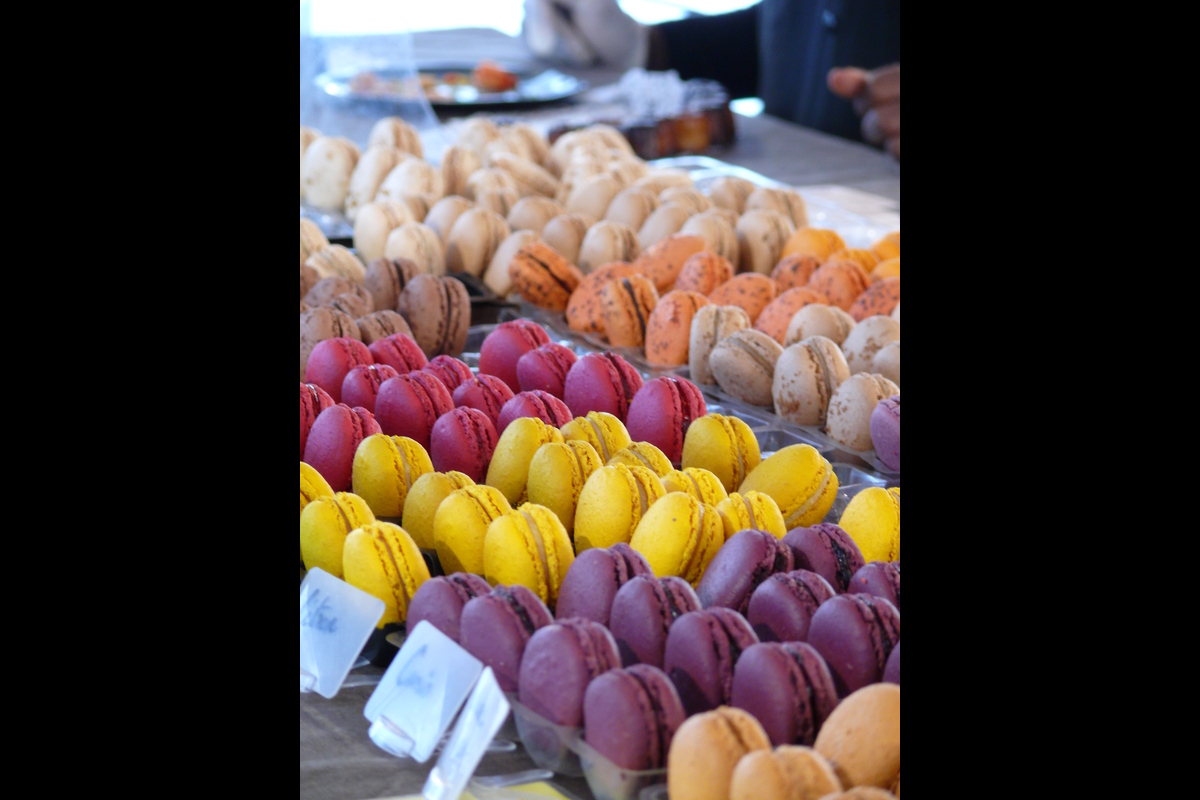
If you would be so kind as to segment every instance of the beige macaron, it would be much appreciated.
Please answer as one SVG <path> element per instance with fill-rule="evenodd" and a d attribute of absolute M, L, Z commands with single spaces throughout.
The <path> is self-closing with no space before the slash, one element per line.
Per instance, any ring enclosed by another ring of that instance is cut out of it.
<path fill-rule="evenodd" d="M 540 241 L 540 236 L 534 231 L 524 229 L 513 231 L 498 245 L 482 276 L 483 282 L 500 297 L 505 297 L 513 291 L 512 281 L 509 275 L 509 265 L 515 255 L 523 248 L 533 242 Z"/>
<path fill-rule="evenodd" d="M 415 127 L 399 116 L 389 116 L 380 119 L 373 125 L 368 137 L 367 146 L 385 145 L 393 147 L 419 158 L 423 158 L 423 149 L 419 133 Z"/>
<path fill-rule="evenodd" d="M 627 225 L 607 220 L 601 220 L 590 227 L 581 242 L 576 262 L 580 270 L 586 275 L 601 265 L 613 262 L 633 262 L 642 252 L 635 231 Z"/>
<path fill-rule="evenodd" d="M 769 276 L 780 260 L 783 245 L 794 230 L 794 226 L 789 217 L 776 210 L 757 208 L 749 208 L 739 217 L 736 228 L 739 247 L 739 272 L 754 272 Z"/>
<path fill-rule="evenodd" d="M 767 209 L 777 211 L 786 215 L 793 224 L 793 229 L 803 227 L 808 224 L 806 205 L 802 197 L 795 190 L 767 187 L 758 187 L 747 197 L 743 212 L 755 209 Z"/>
<path fill-rule="evenodd" d="M 305 263 L 317 270 L 318 274 L 323 278 L 337 275 L 348 279 L 356 283 L 362 283 L 365 277 L 366 271 L 365 264 L 349 249 L 339 244 L 330 244 L 329 246 L 312 254 Z"/>
<path fill-rule="evenodd" d="M 305 183 L 304 180 L 304 159 L 305 153 L 309 145 L 321 135 L 319 131 L 313 128 L 302 125 L 300 127 L 300 198 L 303 202 L 304 198 Z"/>
<path fill-rule="evenodd" d="M 482 160 L 485 148 L 487 144 L 500 138 L 502 134 L 497 123 L 487 117 L 477 116 L 465 120 L 458 131 L 455 144 L 475 152 Z"/>
<path fill-rule="evenodd" d="M 475 202 L 477 206 L 487 209 L 503 217 L 507 217 L 513 207 L 520 201 L 521 195 L 517 190 L 509 187 L 503 187 L 498 189 L 483 190 L 475 193 Z"/>
<path fill-rule="evenodd" d="M 499 246 L 512 233 L 503 216 L 487 208 L 476 207 L 467 210 L 458 217 L 450 229 L 446 244 L 446 265 L 449 272 L 467 272 L 477 277 L 483 274 Z"/>
<path fill-rule="evenodd" d="M 624 188 L 617 179 L 605 172 L 592 176 L 575 186 L 571 191 L 564 206 L 567 212 L 583 215 L 598 220 L 603 219 L 609 205 L 617 194 Z"/>
<path fill-rule="evenodd" d="M 455 195 L 465 196 L 467 182 L 470 176 L 483 165 L 481 159 L 474 151 L 458 145 L 450 145 L 442 152 L 441 169 L 446 196 Z"/>
<path fill-rule="evenodd" d="M 299 341 L 300 351 L 299 374 L 302 382 L 308 359 L 312 351 L 319 342 L 326 339 L 342 337 L 361 340 L 361 333 L 354 319 L 343 312 L 325 305 L 300 312 L 300 324 Z"/>
<path fill-rule="evenodd" d="M 648 187 L 658 196 L 665 190 L 672 187 L 690 187 L 696 185 L 690 174 L 685 170 L 677 168 L 651 168 L 643 177 L 638 179 L 633 185 Z"/>
<path fill-rule="evenodd" d="M 754 716 L 739 708 L 723 705 L 714 710 L 695 714 L 685 719 L 673 736 L 667 757 L 667 787 L 670 800 L 729 800 L 732 777 L 739 761 L 749 753 L 756 751 L 770 751 L 770 741 L 762 726 Z"/>
<path fill-rule="evenodd" d="M 552 198 L 557 194 L 559 181 L 541 166 L 519 155 L 503 152 L 497 152 L 490 155 L 486 165 L 503 169 L 514 178 L 518 191 L 522 197 L 537 196 Z"/>
<path fill-rule="evenodd" d="M 561 204 L 548 197 L 532 196 L 522 198 L 515 204 L 506 216 L 506 220 L 513 231 L 528 230 L 540 235 L 545 227 L 549 220 L 566 212 Z"/>
<path fill-rule="evenodd" d="M 421 198 L 430 207 L 445 195 L 445 185 L 440 168 L 418 158 L 408 158 L 396 165 L 387 175 L 379 186 L 376 199 L 388 199 L 399 200 L 405 197 L 413 196 Z"/>
<path fill-rule="evenodd" d="M 890 317 L 876 315 L 866 318 L 854 325 L 840 345 L 851 373 L 868 372 L 873 371 L 874 356 L 885 346 L 900 339 L 900 324 Z"/>
<path fill-rule="evenodd" d="M 739 264 L 739 248 L 737 234 L 734 226 L 737 222 L 730 222 L 725 215 L 712 208 L 689 217 L 680 229 L 680 233 L 701 235 L 707 243 L 707 249 L 722 256 L 733 265 Z"/>
<path fill-rule="evenodd" d="M 359 159 L 351 176 L 344 207 L 345 215 L 350 222 L 354 223 L 361 208 L 374 200 L 384 180 L 397 165 L 406 160 L 415 158 L 413 156 L 389 145 L 376 145 L 367 148 Z"/>
<path fill-rule="evenodd" d="M 739 216 L 744 212 L 747 198 L 758 188 L 756 184 L 746 179 L 734 176 L 722 176 L 714 180 L 708 187 L 709 196 L 714 205 L 731 210 Z"/>
<path fill-rule="evenodd" d="M 347 138 L 338 136 L 321 136 L 312 142 L 305 151 L 303 164 L 304 196 L 306 202 L 315 207 L 341 212 L 349 191 L 350 178 L 361 155 L 361 151 L 356 144 Z"/>
<path fill-rule="evenodd" d="M 304 264 L 312 254 L 329 246 L 329 241 L 316 222 L 306 217 L 300 217 L 300 263 Z"/>
<path fill-rule="evenodd" d="M 383 200 L 369 203 L 360 208 L 354 223 L 353 238 L 354 247 L 363 259 L 368 262 L 383 256 L 387 240 L 392 231 L 409 222 L 416 222 L 407 203 L 395 200 Z"/>
<path fill-rule="evenodd" d="M 591 219 L 577 214 L 561 214 L 549 220 L 543 228 L 541 235 L 544 242 L 555 250 L 569 262 L 577 264 L 580 250 L 583 240 L 591 224 Z"/>
<path fill-rule="evenodd" d="M 851 375 L 838 386 L 831 397 L 824 427 L 825 432 L 838 443 L 853 450 L 862 451 L 871 449 L 873 445 L 869 428 L 870 417 L 879 401 L 900 393 L 899 386 L 878 373 L 859 372 Z"/>
<path fill-rule="evenodd" d="M 623 186 L 627 187 L 646 174 L 649 170 L 647 164 L 635 155 L 618 156 L 609 161 L 605 168 L 607 172 L 615 177 Z"/>
<path fill-rule="evenodd" d="M 375 311 L 355 320 L 360 332 L 361 341 L 368 345 L 394 334 L 402 333 L 412 337 L 412 331 L 407 321 L 396 311 L 389 309 Z"/>
<path fill-rule="evenodd" d="M 454 194 L 443 197 L 432 206 L 425 218 L 424 223 L 435 231 L 445 244 L 450 230 L 457 219 L 468 210 L 475 207 L 475 203 L 463 196 Z"/>
<path fill-rule="evenodd" d="M 638 238 L 643 250 L 648 249 L 659 241 L 679 232 L 691 215 L 689 208 L 679 203 L 671 202 L 658 206 L 646 219 L 638 230 Z"/>
<path fill-rule="evenodd" d="M 826 304 L 810 303 L 797 310 L 789 323 L 784 339 L 784 346 L 789 346 L 803 339 L 816 335 L 824 336 L 840 346 L 856 323 L 851 315 L 839 307 Z"/>
<path fill-rule="evenodd" d="M 819 800 L 829 794 L 842 791 L 842 784 L 829 761 L 810 747 L 797 745 L 781 745 L 772 750 L 755 750 L 745 755 L 736 766 L 731 779 L 730 800 Z"/>
<path fill-rule="evenodd" d="M 693 186 L 673 186 L 663 190 L 658 197 L 659 204 L 663 205 L 674 202 L 687 208 L 690 215 L 702 213 L 714 205 L 709 197 Z"/>
<path fill-rule="evenodd" d="M 761 406 L 773 406 L 772 386 L 776 365 L 783 351 L 782 346 L 769 335 L 751 328 L 737 331 L 718 341 L 709 355 L 709 366 L 715 380 L 724 392 L 744 402 Z"/>
<path fill-rule="evenodd" d="M 391 231 L 386 241 L 383 257 L 390 259 L 406 258 L 416 263 L 424 272 L 439 276 L 445 274 L 447 268 L 445 249 L 440 237 L 431 227 L 419 222 L 408 222 Z"/>
<path fill-rule="evenodd" d="M 545 160 L 549 153 L 550 145 L 546 137 L 530 125 L 523 123 L 515 123 L 501 126 L 501 139 L 512 144 L 515 152 L 524 158 L 540 166 L 544 165 Z"/>
<path fill-rule="evenodd" d="M 900 387 L 900 343 L 898 339 L 884 346 L 874 355 L 872 371 L 883 375 Z"/>
<path fill-rule="evenodd" d="M 475 171 L 466 181 L 465 196 L 476 201 L 479 195 L 490 192 L 509 190 L 519 195 L 518 188 L 515 180 L 510 173 L 497 167 L 484 167 Z"/>
<path fill-rule="evenodd" d="M 614 196 L 604 214 L 605 219 L 624 224 L 637 231 L 653 211 L 657 209 L 659 204 L 657 196 L 646 187 L 628 186 Z"/>
<path fill-rule="evenodd" d="M 837 388 L 851 375 L 844 356 L 835 342 L 823 336 L 813 335 L 784 348 L 776 364 L 771 390 L 775 414 L 797 425 L 824 426 L 831 397 Z"/>
<path fill-rule="evenodd" d="M 689 377 L 694 383 L 709 385 L 715 384 L 716 380 L 710 368 L 709 356 L 718 342 L 737 331 L 751 328 L 751 322 L 745 310 L 737 306 L 729 305 L 708 305 L 697 309 L 692 319 L 689 338 Z"/>

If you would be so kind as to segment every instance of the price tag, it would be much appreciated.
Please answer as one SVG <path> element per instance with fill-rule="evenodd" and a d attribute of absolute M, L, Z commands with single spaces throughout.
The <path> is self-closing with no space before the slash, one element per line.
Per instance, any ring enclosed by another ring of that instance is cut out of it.
<path fill-rule="evenodd" d="M 372 724 L 368 733 L 374 744 L 394 755 L 412 758 L 422 763 L 428 760 L 469 694 L 483 667 L 481 662 L 427 621 L 422 621 L 413 629 L 396 655 L 364 708 L 364 715 Z"/>
<path fill-rule="evenodd" d="M 499 686 L 490 667 L 484 669 L 455 725 L 448 741 L 422 790 L 425 800 L 458 800 L 493 738 L 503 724 L 511 708 Z"/>
<path fill-rule="evenodd" d="M 300 692 L 313 691 L 328 698 L 335 696 L 384 612 L 386 607 L 383 601 L 314 566 L 308 571 L 300 586 Z"/>

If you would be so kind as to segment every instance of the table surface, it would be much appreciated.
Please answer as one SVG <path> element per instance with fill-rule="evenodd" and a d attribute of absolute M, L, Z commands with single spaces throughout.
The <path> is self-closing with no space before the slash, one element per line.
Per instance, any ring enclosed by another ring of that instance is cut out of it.
<path fill-rule="evenodd" d="M 434 762 L 422 764 L 388 755 L 370 740 L 363 708 L 383 670 L 372 665 L 353 670 L 345 687 L 331 700 L 315 694 L 300 694 L 300 797 L 351 800 L 419 794 Z M 413 58 L 416 63 L 453 60 L 473 62 L 486 57 L 509 65 L 539 67 L 519 41 L 491 29 L 467 28 L 393 36 L 327 38 L 301 43 L 300 122 L 329 135 L 344 135 L 363 146 L 375 121 L 391 112 L 377 103 L 351 103 L 328 97 L 314 87 L 311 80 L 321 69 L 363 63 L 370 58 Z M 804 128 L 767 116 L 736 116 L 737 140 L 730 146 L 711 149 L 704 154 L 740 166 L 792 186 L 841 185 L 900 202 L 900 164 L 882 151 Z M 515 752 L 486 754 L 476 775 L 510 774 L 536 767 L 520 747 Z M 589 91 L 568 104 L 529 112 L 529 120 L 544 120 L 555 114 L 586 114 Z M 621 73 L 602 69 L 557 69 L 585 80 L 593 88 L 616 82 Z M 551 782 L 580 798 L 591 798 L 585 780 L 556 777 Z M 522 115 L 506 112 L 505 118 Z"/>

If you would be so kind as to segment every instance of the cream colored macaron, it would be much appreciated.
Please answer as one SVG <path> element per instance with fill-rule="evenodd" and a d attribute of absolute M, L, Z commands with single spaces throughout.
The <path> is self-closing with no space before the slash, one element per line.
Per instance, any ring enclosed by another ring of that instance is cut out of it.
<path fill-rule="evenodd" d="M 320 136 L 305 149 L 303 171 L 304 179 L 304 197 L 307 203 L 318 208 L 341 211 L 349 191 L 350 178 L 361 155 L 360 148 L 349 139 L 338 136 Z"/>
<path fill-rule="evenodd" d="M 391 231 L 386 239 L 383 257 L 390 259 L 406 258 L 417 264 L 423 272 L 439 276 L 444 275 L 447 271 L 445 250 L 441 239 L 433 229 L 420 222 L 408 222 Z"/>
<path fill-rule="evenodd" d="M 355 248 L 362 258 L 368 263 L 384 255 L 388 237 L 394 230 L 407 223 L 415 222 L 408 204 L 394 200 L 383 200 L 369 203 L 360 208 L 354 223 L 353 241 Z"/>

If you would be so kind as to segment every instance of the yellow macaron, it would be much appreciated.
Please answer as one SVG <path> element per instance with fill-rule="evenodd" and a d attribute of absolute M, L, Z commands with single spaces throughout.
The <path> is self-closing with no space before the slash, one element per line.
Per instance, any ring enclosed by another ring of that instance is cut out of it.
<path fill-rule="evenodd" d="M 435 514 L 433 526 L 435 545 L 441 567 L 446 575 L 462 571 L 484 576 L 484 542 L 488 527 L 493 520 L 511 510 L 511 505 L 498 489 L 485 485 L 472 485 L 451 492 L 439 505 Z"/>
<path fill-rule="evenodd" d="M 436 550 L 434 534 L 434 520 L 437 509 L 443 500 L 454 491 L 469 486 L 474 486 L 475 482 L 469 476 L 457 471 L 428 472 L 420 476 L 409 489 L 404 506 L 401 524 L 422 550 Z"/>
<path fill-rule="evenodd" d="M 373 521 L 354 530 L 346 538 L 343 556 L 346 582 L 384 601 L 386 608 L 377 627 L 406 620 L 409 601 L 421 585 L 430 578 L 429 570 L 416 544 L 401 526 L 382 521 Z"/>
<path fill-rule="evenodd" d="M 588 478 L 580 495 L 575 515 L 574 540 L 577 554 L 591 547 L 606 548 L 619 542 L 628 543 L 643 516 L 665 492 L 661 479 L 648 468 L 619 464 L 599 468 Z"/>
<path fill-rule="evenodd" d="M 300 461 L 300 508 L 301 514 L 307 505 L 319 497 L 332 495 L 333 491 L 324 477 L 313 467 L 305 462 Z"/>
<path fill-rule="evenodd" d="M 764 530 L 781 540 L 786 535 L 788 530 L 781 512 L 777 504 L 769 495 L 751 489 L 745 493 L 733 492 L 724 500 L 717 505 L 717 510 L 723 522 L 726 541 L 737 532 L 750 528 Z"/>
<path fill-rule="evenodd" d="M 348 534 L 355 529 L 376 519 L 366 501 L 350 492 L 338 492 L 317 498 L 307 505 L 300 515 L 300 553 L 307 569 L 317 567 L 338 578 L 343 578 L 343 547 Z"/>
<path fill-rule="evenodd" d="M 376 517 L 401 518 L 408 492 L 421 475 L 433 472 L 433 467 L 428 453 L 420 443 L 408 437 L 377 433 L 369 436 L 360 443 L 354 455 L 352 465 L 352 490 L 367 502 Z"/>
<path fill-rule="evenodd" d="M 724 526 L 716 509 L 683 492 L 670 492 L 662 496 L 641 519 L 630 540 L 630 546 L 644 556 L 657 577 L 678 576 L 695 586 L 724 541 Z"/>
<path fill-rule="evenodd" d="M 846 531 L 858 546 L 865 561 L 895 561 L 900 559 L 900 488 L 871 487 L 861 491 L 850 500 L 837 523 Z"/>
<path fill-rule="evenodd" d="M 607 412 L 591 411 L 583 417 L 576 417 L 561 427 L 561 431 L 564 441 L 579 439 L 585 440 L 594 447 L 605 464 L 614 453 L 630 445 L 632 440 L 623 422 L 616 416 Z"/>
<path fill-rule="evenodd" d="M 693 421 L 686 433 L 682 450 L 681 467 L 697 467 L 709 470 L 719 478 L 727 491 L 731 492 L 738 488 L 752 470 L 759 465 L 761 458 L 760 446 L 750 426 L 738 417 L 712 412 Z"/>
<path fill-rule="evenodd" d="M 564 441 L 559 429 L 545 423 L 542 419 L 534 417 L 520 417 L 510 422 L 498 440 L 487 471 L 485 483 L 500 490 L 511 505 L 527 501 L 527 484 L 531 459 L 543 444 Z"/>
<path fill-rule="evenodd" d="M 552 442 L 542 445 L 534 455 L 529 464 L 527 487 L 528 501 L 548 508 L 556 514 L 569 535 L 573 537 L 577 505 L 583 488 L 591 474 L 604 465 L 594 447 L 585 440 L 575 439 L 559 442 Z"/>
<path fill-rule="evenodd" d="M 563 578 L 574 559 L 572 544 L 566 530 L 555 513 L 546 507 L 531 503 L 526 503 L 498 517 L 489 524 L 484 541 L 484 577 L 490 584 L 509 586 L 520 584 L 535 592 L 550 608 L 554 607 Z"/>
<path fill-rule="evenodd" d="M 808 527 L 822 521 L 831 508 L 837 495 L 838 479 L 829 461 L 809 444 L 795 444 L 783 448 L 761 462 L 747 476 L 737 491 L 743 495 L 752 490 L 763 492 L 775 500 L 783 516 L 787 528 Z"/>
<path fill-rule="evenodd" d="M 680 470 L 673 470 L 662 476 L 663 485 L 666 492 L 680 491 L 691 495 L 701 502 L 716 506 L 728 497 L 728 492 L 719 478 L 712 472 L 706 469 L 695 467 L 688 467 Z"/>
<path fill-rule="evenodd" d="M 612 454 L 608 460 L 607 465 L 623 464 L 627 466 L 642 466 L 650 469 L 661 478 L 673 470 L 672 464 L 665 454 L 656 446 L 648 442 L 631 442 L 629 445 Z"/>

